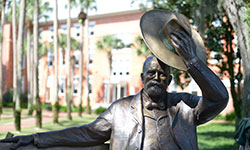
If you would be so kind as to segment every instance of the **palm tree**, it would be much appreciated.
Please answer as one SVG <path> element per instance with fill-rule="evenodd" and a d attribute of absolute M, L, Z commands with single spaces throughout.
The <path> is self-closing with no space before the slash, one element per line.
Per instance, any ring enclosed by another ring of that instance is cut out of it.
<path fill-rule="evenodd" d="M 71 80 L 70 75 L 71 75 L 70 70 L 70 64 L 71 48 L 71 0 L 68 0 L 67 7 L 68 11 L 67 26 L 67 47 L 68 53 L 67 57 L 68 67 L 67 65 L 68 70 L 67 70 L 68 72 L 67 87 L 66 98 L 67 96 L 67 118 L 70 120 L 72 120 L 71 109 L 72 98 L 71 93 L 71 85 L 70 78 Z"/>
<path fill-rule="evenodd" d="M 17 77 L 16 79 L 17 71 L 17 42 L 16 33 L 17 35 L 16 28 L 16 0 L 13 0 L 12 3 L 12 34 L 13 38 L 12 36 L 13 41 L 12 39 L 13 49 L 13 100 L 14 104 L 17 98 Z"/>
<path fill-rule="evenodd" d="M 70 70 L 67 71 L 69 71 L 67 83 L 68 87 L 69 86 L 67 90 L 68 90 L 67 93 L 68 95 L 64 97 L 67 101 L 67 118 L 70 120 L 72 120 L 71 111 L 71 102 L 72 104 L 71 98 L 72 100 L 71 93 L 71 83 L 70 81 L 71 77 Z M 61 52 L 64 57 L 66 47 L 68 50 L 68 33 L 67 35 L 65 34 L 59 34 L 58 39 L 59 41 L 58 42 L 60 49 L 61 47 Z M 70 49 L 76 50 L 79 49 L 80 45 L 79 47 L 79 42 L 76 40 L 70 37 L 70 42 L 71 44 Z M 70 69 L 71 57 L 68 62 L 69 68 Z M 68 57 L 70 57 L 70 55 L 69 55 L 71 50 L 67 51 L 69 52 L 67 56 Z M 66 98 L 67 96 L 67 100 Z M 67 59 L 68 61 L 68 58 Z"/>
<path fill-rule="evenodd" d="M 108 59 L 109 63 L 109 78 L 107 98 L 107 101 L 109 104 L 110 100 L 110 85 L 111 81 L 110 78 L 111 80 L 112 66 L 112 50 L 115 49 L 121 49 L 125 47 L 124 43 L 119 39 L 117 38 L 113 35 L 107 35 L 101 38 L 101 39 L 97 41 L 96 46 L 99 50 L 104 50 L 107 54 Z"/>
<path fill-rule="evenodd" d="M 35 0 L 34 3 L 34 24 L 33 33 L 34 35 L 33 40 L 34 48 L 34 54 L 33 58 L 34 66 L 33 65 L 34 71 L 34 96 L 36 104 L 36 127 L 41 128 L 42 126 L 42 112 L 40 99 L 39 95 L 38 74 L 38 56 L 39 38 L 39 21 L 38 23 L 39 15 L 39 0 Z"/>
<path fill-rule="evenodd" d="M 31 34 L 33 27 L 32 20 L 28 19 L 26 21 L 26 25 L 27 41 L 27 47 L 26 51 L 27 57 L 27 69 L 28 85 L 28 115 L 32 115 L 33 111 L 33 102 L 32 104 L 33 100 L 32 94 L 33 92 L 32 87 L 33 75 L 32 77 L 33 73 L 32 69 L 33 67 L 32 68 L 33 61 L 32 63 L 33 58 L 31 54 L 32 54 L 31 49 Z"/>
<path fill-rule="evenodd" d="M 81 47 L 80 64 L 80 80 L 79 97 L 79 103 L 80 101 L 79 107 L 79 116 L 81 116 L 81 114 L 82 108 L 81 110 L 82 104 L 82 90 L 83 72 L 83 52 L 83 32 L 84 28 L 83 27 L 85 21 L 86 31 L 85 44 L 85 48 L 87 51 L 87 57 L 86 62 L 87 60 L 86 66 L 87 74 L 86 78 L 87 88 L 87 108 L 86 110 L 89 115 L 91 112 L 90 104 L 89 93 L 89 71 L 88 67 L 89 61 L 88 48 L 89 50 L 88 41 L 88 16 L 88 10 L 91 9 L 96 9 L 96 1 L 94 0 L 79 0 L 79 2 L 81 5 L 81 11 L 79 15 L 78 18 L 80 19 L 81 23 Z M 80 15 L 85 15 L 85 16 L 84 20 Z M 84 14 L 83 11 L 85 8 L 86 12 Z M 74 1 L 73 1 L 74 3 L 76 2 Z"/>
<path fill-rule="evenodd" d="M 137 55 L 146 57 L 151 54 L 152 54 L 151 52 L 144 41 L 141 36 L 137 36 L 133 45 L 135 47 Z"/>
<path fill-rule="evenodd" d="M 83 37 L 84 31 L 84 22 L 86 18 L 86 14 L 83 12 L 83 8 L 82 7 L 80 14 L 79 13 L 78 18 L 81 23 L 81 32 L 80 47 L 80 77 L 79 81 L 80 85 L 79 92 L 79 105 L 78 116 L 80 116 L 81 118 L 82 114 L 82 90 L 83 74 L 83 39 L 84 35 Z M 88 109 L 89 111 L 89 106 Z"/>
<path fill-rule="evenodd" d="M 54 61 L 55 67 L 55 72 L 54 83 L 55 81 L 54 86 L 55 86 L 54 91 L 54 96 L 55 104 L 53 106 L 53 123 L 58 123 L 59 104 L 58 91 L 58 5 L 57 0 L 55 0 L 54 9 L 54 37 L 53 35 L 54 41 L 54 47 L 55 63 Z"/>
<path fill-rule="evenodd" d="M 4 26 L 5 16 L 5 12 L 4 14 L 5 10 L 5 5 L 6 1 L 4 0 L 2 2 L 1 16 L 0 20 L 1 18 L 1 22 L 0 35 L 0 116 L 1 118 L 2 110 L 2 98 L 3 100 L 2 85 L 3 85 L 2 82 L 2 48 L 3 34 Z"/>
<path fill-rule="evenodd" d="M 20 125 L 21 117 L 21 98 L 20 100 L 22 89 L 22 60 L 23 50 L 24 32 L 24 26 L 25 16 L 26 0 L 20 0 L 20 12 L 18 33 L 17 50 L 17 98 L 15 102 L 15 127 L 17 131 L 20 131 L 21 129 L 21 123 Z"/>

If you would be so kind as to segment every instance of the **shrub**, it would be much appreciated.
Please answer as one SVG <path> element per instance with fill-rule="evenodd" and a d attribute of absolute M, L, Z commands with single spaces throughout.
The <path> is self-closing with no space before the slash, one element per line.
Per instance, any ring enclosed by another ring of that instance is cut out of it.
<path fill-rule="evenodd" d="M 220 114 L 218 114 L 215 118 L 215 120 L 225 120 L 225 116 L 223 116 Z"/>
<path fill-rule="evenodd" d="M 3 99 L 3 106 L 6 107 L 13 107 L 13 89 L 12 88 L 10 89 L 5 93 L 4 92 Z"/>
<path fill-rule="evenodd" d="M 42 104 L 42 109 L 46 109 L 47 110 L 52 111 L 52 105 L 50 104 Z"/>
<path fill-rule="evenodd" d="M 6 107 L 13 107 L 14 103 L 13 105 L 13 90 L 11 87 L 5 94 L 4 92 L 3 99 L 3 106 Z M 20 96 L 21 103 L 21 107 L 23 108 L 27 108 L 28 104 L 28 102 L 27 93 L 22 93 Z"/>
<path fill-rule="evenodd" d="M 235 112 L 232 112 L 230 113 L 225 116 L 225 120 L 229 121 L 233 121 L 235 118 Z"/>
<path fill-rule="evenodd" d="M 103 107 L 102 108 L 101 106 L 97 108 L 94 112 L 94 113 L 99 115 L 100 114 L 107 110 L 107 108 Z"/>

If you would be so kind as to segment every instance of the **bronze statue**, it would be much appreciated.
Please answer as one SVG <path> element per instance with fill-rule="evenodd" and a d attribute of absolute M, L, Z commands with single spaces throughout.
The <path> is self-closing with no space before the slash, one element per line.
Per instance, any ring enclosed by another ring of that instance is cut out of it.
<path fill-rule="evenodd" d="M 200 50 L 202 46 L 194 35 L 193 29 L 183 20 L 186 18 L 181 15 L 158 10 L 153 10 L 144 14 L 141 20 L 141 28 L 144 40 L 155 55 L 147 58 L 143 66 L 143 72 L 141 76 L 144 87 L 138 94 L 123 98 L 116 101 L 92 123 L 83 126 L 67 128 L 63 130 L 40 133 L 24 136 L 19 136 L 9 139 L 1 140 L 1 142 L 13 142 L 13 148 L 24 145 L 33 144 L 38 147 L 69 146 L 89 146 L 101 144 L 110 139 L 110 149 L 117 150 L 133 150 L 146 149 L 179 150 L 198 150 L 196 127 L 212 119 L 224 109 L 227 104 L 228 98 L 228 93 L 225 87 L 218 77 L 201 61 L 202 57 Z M 202 92 L 202 97 L 192 95 L 188 93 L 168 93 L 166 90 L 172 78 L 169 65 L 183 70 L 187 70 L 199 86 Z M 157 18 L 162 21 L 160 30 L 156 31 L 148 24 L 161 24 L 151 20 Z M 160 50 L 158 45 L 154 45 L 156 40 L 163 43 L 164 47 Z M 165 18 L 170 16 L 174 16 L 166 22 L 159 17 Z M 168 56 L 162 57 L 166 54 L 160 54 L 168 52 Z"/>

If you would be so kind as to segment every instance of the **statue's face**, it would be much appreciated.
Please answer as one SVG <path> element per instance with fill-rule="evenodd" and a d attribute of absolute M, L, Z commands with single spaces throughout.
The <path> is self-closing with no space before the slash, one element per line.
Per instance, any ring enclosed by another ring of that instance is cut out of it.
<path fill-rule="evenodd" d="M 167 88 L 170 81 L 169 67 L 163 66 L 165 65 L 160 65 L 158 61 L 155 57 L 153 57 L 151 58 L 145 62 L 144 71 L 141 76 L 142 76 L 142 80 L 144 85 L 144 89 L 148 94 L 150 96 L 156 97 L 160 96 L 165 93 Z M 165 68 L 162 68 L 163 67 Z"/>

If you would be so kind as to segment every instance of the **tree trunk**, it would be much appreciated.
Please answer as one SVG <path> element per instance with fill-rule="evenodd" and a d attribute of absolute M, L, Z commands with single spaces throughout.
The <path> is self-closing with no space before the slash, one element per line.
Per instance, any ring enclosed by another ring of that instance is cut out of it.
<path fill-rule="evenodd" d="M 34 62 L 34 75 L 33 73 L 34 81 L 34 96 L 36 104 L 36 127 L 41 128 L 42 128 L 42 112 L 40 99 L 39 95 L 39 91 L 38 76 L 39 76 L 38 71 L 38 58 L 39 36 L 39 21 L 38 23 L 39 15 L 39 0 L 35 0 L 34 3 L 34 26 L 33 31 L 34 39 L 33 37 L 34 43 L 34 58 L 33 56 Z"/>
<path fill-rule="evenodd" d="M 86 62 L 87 60 L 86 66 L 87 76 L 86 74 L 87 90 L 87 105 L 86 110 L 87 114 L 91 114 L 90 98 L 89 96 L 90 94 L 90 85 L 89 81 L 90 83 L 89 78 L 89 56 L 90 58 L 89 53 L 89 25 L 88 12 L 88 8 L 86 8 L 86 13 L 87 17 L 85 21 L 86 33 L 85 32 L 86 36 L 86 37 L 85 41 L 86 45 L 85 51 L 86 50 L 87 57 Z"/>
<path fill-rule="evenodd" d="M 80 76 L 78 84 L 79 82 L 79 93 L 78 98 L 79 102 L 78 115 L 79 116 L 81 117 L 82 115 L 82 90 L 83 74 L 83 39 L 84 35 L 83 37 L 84 31 L 84 24 L 82 21 L 81 26 L 81 32 L 80 47 L 80 61 L 79 59 L 80 65 L 80 74 L 79 72 Z"/>
<path fill-rule="evenodd" d="M 24 26 L 25 16 L 26 0 L 21 0 L 20 3 L 20 13 L 19 22 L 18 35 L 17 52 L 17 88 L 17 98 L 15 102 L 15 127 L 17 131 L 21 131 L 21 102 L 22 84 L 22 62 L 23 50 L 24 32 Z"/>
<path fill-rule="evenodd" d="M 27 52 L 26 50 L 27 56 L 27 69 L 28 85 L 28 115 L 31 116 L 33 112 L 33 105 L 32 101 L 33 103 L 32 94 L 32 68 L 33 68 L 32 66 L 33 62 L 32 64 L 31 48 L 31 27 L 30 25 L 31 21 L 29 20 L 28 19 L 26 24 L 27 32 Z"/>
<path fill-rule="evenodd" d="M 2 82 L 2 46 L 4 35 L 3 33 L 4 29 L 5 13 L 4 14 L 5 10 L 5 1 L 2 2 L 2 6 L 1 21 L 1 26 L 0 33 L 2 37 L 0 37 L 0 117 L 1 119 L 2 109 L 3 98 L 2 87 L 3 83 Z"/>
<path fill-rule="evenodd" d="M 108 103 L 112 102 L 110 100 L 110 89 L 111 81 L 112 67 L 112 50 L 110 50 L 112 49 L 108 50 L 107 55 L 108 55 L 109 67 L 109 77 L 108 86 L 108 90 L 107 97 L 108 95 L 107 99 Z"/>
<path fill-rule="evenodd" d="M 55 85 L 54 90 L 54 98 L 55 102 L 53 106 L 53 123 L 58 123 L 59 121 L 58 122 L 59 105 L 58 88 L 58 7 L 57 0 L 55 0 L 54 9 L 54 37 L 53 35 L 54 41 L 54 53 L 55 63 L 54 61 L 55 67 L 55 74 L 54 83 L 55 81 L 54 87 Z"/>
<path fill-rule="evenodd" d="M 12 34 L 13 38 L 12 36 L 13 52 L 13 103 L 15 104 L 17 97 L 17 76 L 16 78 L 17 72 L 17 39 L 16 35 L 17 37 L 16 26 L 16 1 L 14 1 L 16 0 L 12 1 Z M 13 108 L 15 112 L 15 108 L 13 106 Z"/>
<path fill-rule="evenodd" d="M 250 64 L 249 66 L 250 60 L 250 50 L 248 32 L 249 34 L 249 27 L 245 21 L 244 21 L 247 17 L 246 8 L 246 4 L 241 0 L 225 0 L 227 1 L 222 1 L 222 5 L 225 10 L 234 29 L 236 33 L 238 41 L 238 45 L 241 53 L 243 64 L 243 82 L 244 80 L 243 87 L 242 110 L 242 117 L 250 117 L 250 109 L 249 111 L 250 105 Z"/>
<path fill-rule="evenodd" d="M 67 6 L 68 10 L 67 27 L 67 48 L 68 52 L 67 59 L 68 67 L 67 65 L 68 71 L 67 88 L 67 93 L 66 91 L 67 99 L 67 116 L 68 120 L 72 120 L 71 109 L 72 98 L 71 87 L 71 78 L 70 67 L 71 45 L 71 40 L 70 42 L 71 36 L 71 0 L 68 0 L 68 4 Z"/>

